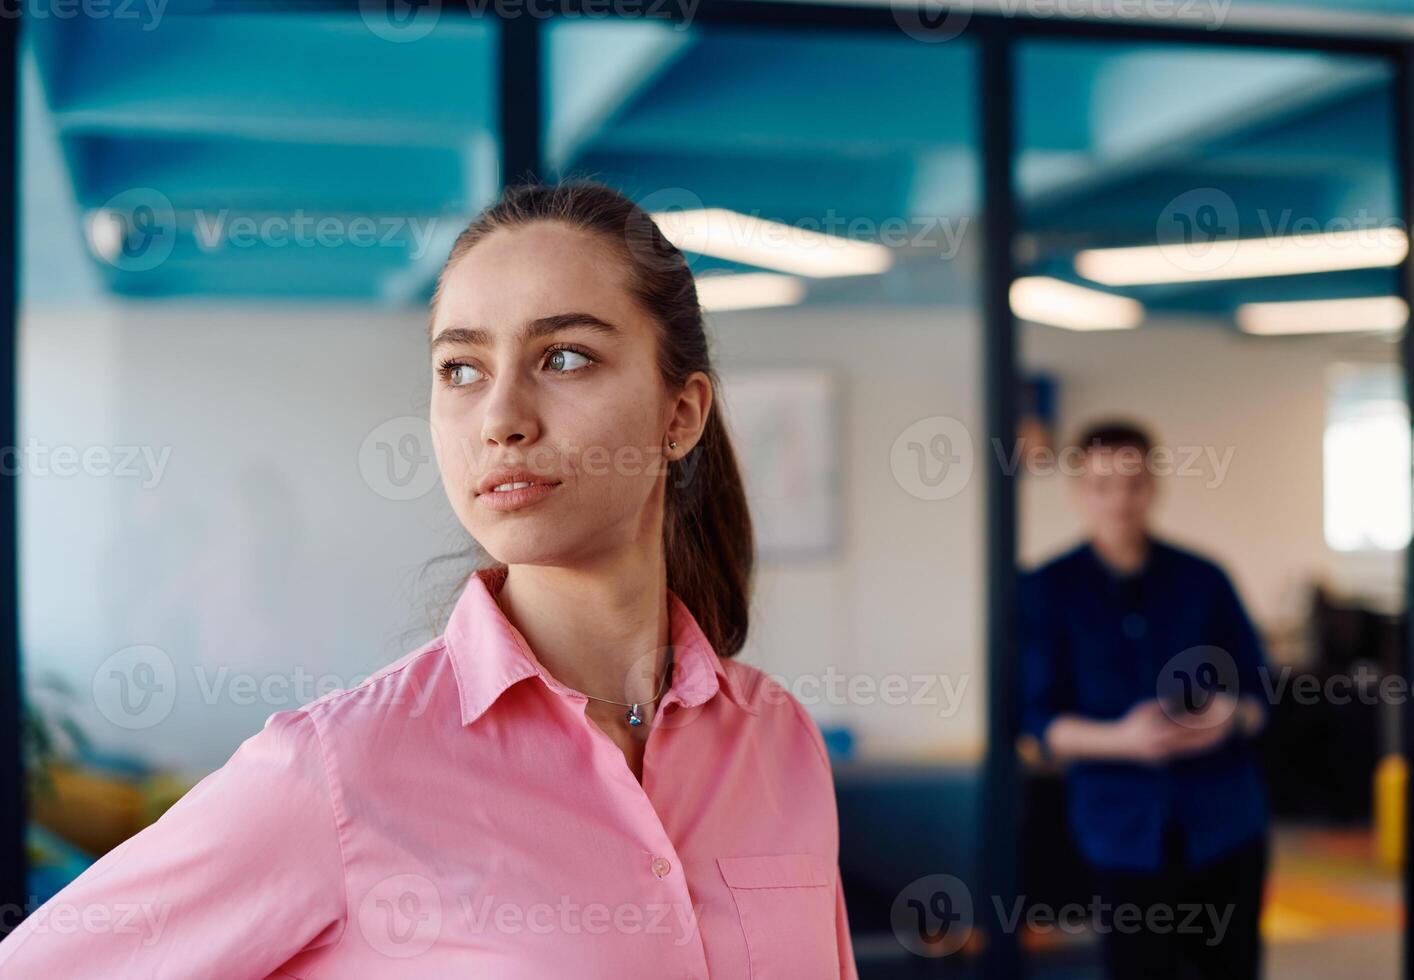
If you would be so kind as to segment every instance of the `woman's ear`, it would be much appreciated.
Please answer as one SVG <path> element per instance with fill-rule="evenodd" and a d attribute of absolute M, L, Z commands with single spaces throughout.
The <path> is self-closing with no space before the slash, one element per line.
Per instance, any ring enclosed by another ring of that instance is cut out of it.
<path fill-rule="evenodd" d="M 699 440 L 712 410 L 714 395 L 711 381 L 706 373 L 698 371 L 691 374 L 673 400 L 665 442 L 676 441 L 677 447 L 669 452 L 671 458 L 678 459 L 690 452 Z"/>

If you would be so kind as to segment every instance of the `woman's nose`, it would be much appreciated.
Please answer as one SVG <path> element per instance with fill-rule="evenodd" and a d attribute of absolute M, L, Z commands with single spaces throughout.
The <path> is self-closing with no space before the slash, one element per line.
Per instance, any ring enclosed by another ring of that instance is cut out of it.
<path fill-rule="evenodd" d="M 495 381 L 486 404 L 482 427 L 483 442 L 487 445 L 513 445 L 535 441 L 539 431 L 531 386 L 515 378 L 503 375 Z"/>

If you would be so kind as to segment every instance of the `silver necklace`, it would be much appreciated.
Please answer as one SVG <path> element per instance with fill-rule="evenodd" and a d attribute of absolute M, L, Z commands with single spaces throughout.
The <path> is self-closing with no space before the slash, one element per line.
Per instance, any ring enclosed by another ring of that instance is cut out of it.
<path fill-rule="evenodd" d="M 633 703 L 621 702 L 589 695 L 584 695 L 591 699 L 628 707 L 629 711 L 625 715 L 625 719 L 631 727 L 641 726 L 644 722 L 640 705 L 653 703 L 661 697 L 667 685 L 672 672 L 674 660 L 674 650 L 670 647 L 662 679 L 658 692 L 652 698 Z"/>

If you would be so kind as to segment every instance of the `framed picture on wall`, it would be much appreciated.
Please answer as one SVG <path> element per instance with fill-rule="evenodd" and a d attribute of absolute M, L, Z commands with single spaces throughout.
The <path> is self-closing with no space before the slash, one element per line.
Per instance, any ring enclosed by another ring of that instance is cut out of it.
<path fill-rule="evenodd" d="M 766 561 L 825 557 L 835 553 L 838 545 L 840 454 L 836 375 L 826 367 L 758 368 L 722 373 L 724 413 L 742 469 L 760 557 Z"/>

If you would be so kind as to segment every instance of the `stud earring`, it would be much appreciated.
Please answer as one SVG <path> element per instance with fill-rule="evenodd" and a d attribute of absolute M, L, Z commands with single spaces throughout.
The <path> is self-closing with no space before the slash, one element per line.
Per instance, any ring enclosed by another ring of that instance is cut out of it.
<path fill-rule="evenodd" d="M 670 441 L 669 446 L 670 450 L 676 450 L 678 445 L 676 441 Z"/>

